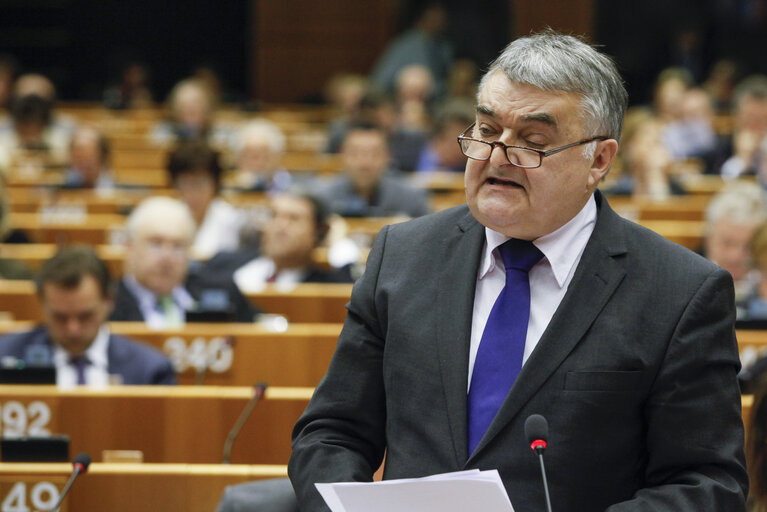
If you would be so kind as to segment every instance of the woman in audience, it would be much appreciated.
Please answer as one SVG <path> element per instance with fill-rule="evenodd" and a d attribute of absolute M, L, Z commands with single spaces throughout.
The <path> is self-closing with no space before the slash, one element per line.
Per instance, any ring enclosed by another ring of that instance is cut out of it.
<path fill-rule="evenodd" d="M 192 248 L 193 255 L 200 258 L 207 258 L 222 250 L 235 250 L 239 243 L 239 233 L 243 220 L 241 212 L 219 197 L 221 174 L 222 170 L 218 153 L 202 141 L 191 141 L 181 144 L 170 153 L 167 166 L 172 183 L 192 212 L 197 228 Z"/>

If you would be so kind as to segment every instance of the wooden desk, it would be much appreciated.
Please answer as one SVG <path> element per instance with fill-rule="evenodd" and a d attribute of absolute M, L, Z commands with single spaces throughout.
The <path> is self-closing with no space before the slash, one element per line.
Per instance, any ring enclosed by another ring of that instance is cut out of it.
<path fill-rule="evenodd" d="M 695 196 L 685 196 L 673 197 L 660 201 L 633 198 L 626 196 L 614 196 L 608 197 L 609 203 L 614 210 L 625 217 L 642 221 L 666 220 L 675 221 L 704 221 L 704 213 L 711 197 L 703 195 Z"/>
<path fill-rule="evenodd" d="M 291 322 L 298 323 L 343 323 L 346 317 L 345 305 L 349 302 L 353 285 L 336 283 L 303 283 L 294 287 L 284 288 L 274 285 L 270 285 L 264 290 L 257 293 L 246 294 L 249 300 L 266 312 L 283 315 Z"/>
<path fill-rule="evenodd" d="M 61 245 L 75 243 L 98 244 L 110 243 L 111 232 L 124 229 L 125 216 L 117 214 L 84 214 L 75 212 L 71 217 L 66 217 L 59 213 L 52 214 L 48 216 L 37 213 L 27 213 L 11 212 L 10 217 L 10 222 L 13 227 L 25 231 L 36 243 L 53 243 Z"/>
<path fill-rule="evenodd" d="M 35 284 L 33 281 L 23 280 L 0 280 L 0 312 L 9 313 L 13 320 L 42 321 L 42 309 L 37 296 Z"/>
<path fill-rule="evenodd" d="M 205 383 L 206 385 L 249 386 L 261 380 L 272 386 L 316 386 L 325 374 L 335 349 L 342 324 L 290 324 L 284 332 L 273 332 L 262 325 L 234 324 L 189 324 L 181 329 L 157 331 L 148 329 L 144 323 L 126 322 L 111 322 L 112 332 L 147 342 L 167 354 L 174 364 L 181 384 Z"/>
<path fill-rule="evenodd" d="M 60 512 L 143 512 L 174 511 L 197 512 L 212 512 L 216 507 L 226 486 L 265 478 L 283 478 L 287 476 L 287 467 L 282 465 L 161 464 L 154 463 L 132 464 L 94 463 L 85 474 L 79 476 L 62 504 Z M 34 504 L 52 506 L 58 498 L 72 470 L 72 465 L 67 463 L 43 464 L 21 463 L 2 463 L 0 467 L 0 503 L 7 504 L 11 507 L 20 505 L 23 498 L 27 508 L 3 508 L 9 511 L 25 510 L 29 512 L 42 511 L 44 507 L 35 507 Z M 99 457 L 92 452 L 91 457 Z"/>
<path fill-rule="evenodd" d="M 46 209 L 59 208 L 77 208 L 89 214 L 96 213 L 124 214 L 149 195 L 167 194 L 169 190 L 156 189 L 152 191 L 141 189 L 116 189 L 107 193 L 103 193 L 92 189 L 60 189 L 53 187 L 44 188 L 28 187 L 8 187 L 7 191 L 12 211 L 22 213 L 38 213 Z"/>
<path fill-rule="evenodd" d="M 639 224 L 654 231 L 669 240 L 692 250 L 696 250 L 700 248 L 702 244 L 704 232 L 704 222 L 700 221 L 650 220 L 640 220 Z"/>
<path fill-rule="evenodd" d="M 142 450 L 146 462 L 216 463 L 221 462 L 224 443 L 229 432 L 253 393 L 252 387 L 182 386 L 116 386 L 99 389 L 87 388 L 58 389 L 54 386 L 0 386 L 0 406 L 2 413 L 4 435 L 65 434 L 70 436 L 72 453 L 87 452 L 94 455 L 106 450 Z M 270 387 L 262 401 L 257 405 L 234 443 L 231 458 L 232 463 L 269 464 L 287 464 L 291 450 L 290 441 L 292 428 L 307 404 L 314 388 L 290 388 Z"/>
<path fill-rule="evenodd" d="M 292 323 L 342 323 L 346 316 L 345 306 L 351 296 L 352 284 L 329 283 L 303 283 L 294 287 L 284 288 L 271 284 L 264 290 L 257 293 L 246 294 L 249 300 L 260 307 L 265 312 L 283 315 Z M 21 280 L 0 280 L 0 312 L 9 312 L 15 320 L 27 320 L 40 321 L 42 317 L 42 310 L 37 297 L 34 282 Z"/>
<path fill-rule="evenodd" d="M 37 270 L 48 259 L 54 256 L 59 248 L 56 244 L 39 244 L 31 243 L 29 244 L 0 244 L 0 257 L 21 261 L 32 269 Z M 93 246 L 93 247 L 100 258 L 105 262 L 109 269 L 111 277 L 115 279 L 122 275 L 124 267 L 125 247 L 121 245 L 114 245 L 102 244 Z M 0 285 L 0 295 L 5 292 L 5 287 Z"/>

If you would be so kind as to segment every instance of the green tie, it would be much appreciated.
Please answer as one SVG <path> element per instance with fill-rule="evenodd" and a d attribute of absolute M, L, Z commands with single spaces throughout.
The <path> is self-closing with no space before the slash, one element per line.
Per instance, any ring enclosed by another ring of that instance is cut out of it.
<path fill-rule="evenodd" d="M 179 327 L 183 325 L 183 319 L 179 314 L 179 310 L 176 306 L 172 296 L 165 296 L 158 299 L 158 303 L 162 312 L 164 313 L 166 322 L 166 327 L 172 328 L 175 327 Z"/>

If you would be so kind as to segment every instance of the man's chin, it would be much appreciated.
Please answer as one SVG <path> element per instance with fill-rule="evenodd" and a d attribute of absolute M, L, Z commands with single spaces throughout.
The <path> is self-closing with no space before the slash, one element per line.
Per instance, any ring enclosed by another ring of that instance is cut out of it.
<path fill-rule="evenodd" d="M 79 341 L 75 342 L 70 342 L 60 343 L 61 347 L 71 356 L 76 357 L 84 355 L 88 348 L 89 348 L 90 344 Z"/>

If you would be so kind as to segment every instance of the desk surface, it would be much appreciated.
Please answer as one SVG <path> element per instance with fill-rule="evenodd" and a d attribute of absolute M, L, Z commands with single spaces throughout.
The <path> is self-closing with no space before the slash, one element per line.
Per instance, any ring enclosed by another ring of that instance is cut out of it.
<path fill-rule="evenodd" d="M 104 511 L 115 512 L 164 511 L 213 512 L 226 486 L 253 480 L 287 477 L 287 468 L 283 465 L 225 465 L 211 464 L 115 464 L 93 463 L 85 474 L 79 476 L 62 506 L 61 512 L 77 512 Z M 0 465 L 0 502 L 18 505 L 18 500 L 23 498 L 31 510 L 36 510 L 35 501 L 52 504 L 61 492 L 72 469 L 71 463 L 56 464 L 6 463 Z M 44 491 L 55 491 L 54 497 Z"/>
<path fill-rule="evenodd" d="M 3 411 L 3 429 L 6 434 L 25 435 L 68 434 L 71 440 L 70 453 L 87 452 L 99 456 L 103 450 L 141 450 L 146 462 L 213 463 L 221 462 L 224 443 L 230 430 L 254 393 L 251 387 L 187 386 L 117 386 L 98 389 L 88 388 L 59 389 L 54 386 L 0 386 L 0 407 Z M 261 401 L 256 406 L 233 445 L 231 459 L 232 463 L 286 464 L 290 454 L 290 439 L 293 426 L 304 409 L 314 388 L 269 387 Z"/>

